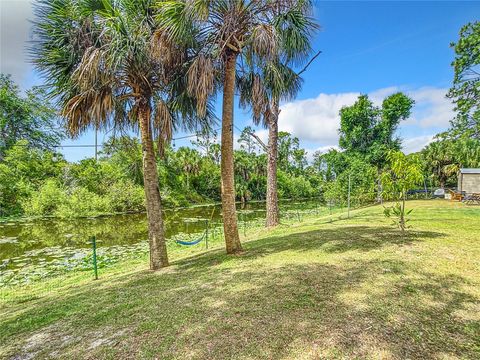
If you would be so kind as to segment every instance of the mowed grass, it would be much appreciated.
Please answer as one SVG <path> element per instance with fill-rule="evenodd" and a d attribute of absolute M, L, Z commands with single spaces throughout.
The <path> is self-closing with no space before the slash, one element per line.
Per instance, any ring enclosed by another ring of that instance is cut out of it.
<path fill-rule="evenodd" d="M 256 239 L 244 243 L 245 253 L 238 256 L 226 256 L 221 249 L 175 261 L 170 268 L 155 273 L 145 270 L 146 262 L 137 261 L 123 264 L 123 269 L 97 281 L 77 280 L 44 296 L 4 302 L 0 309 L 0 358 L 185 359 L 480 359 L 480 208 L 446 201 L 409 201 L 408 206 L 415 209 L 411 216 L 412 229 L 404 236 L 384 217 L 380 206 L 353 211 L 352 218 L 325 223 L 324 217 L 259 233 Z"/>

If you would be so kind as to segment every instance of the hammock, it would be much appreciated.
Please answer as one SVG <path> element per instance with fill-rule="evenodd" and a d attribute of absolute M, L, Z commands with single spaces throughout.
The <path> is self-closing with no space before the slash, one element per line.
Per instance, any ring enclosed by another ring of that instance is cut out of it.
<path fill-rule="evenodd" d="M 199 238 L 193 241 L 187 241 L 175 240 L 176 243 L 180 245 L 191 246 L 195 245 L 199 243 L 204 239 L 207 234 L 208 230 L 208 219 L 207 221 L 207 225 L 205 230 L 202 236 Z M 210 218 L 210 222 L 212 220 L 215 208 L 214 209 L 213 207 L 211 216 Z M 206 241 L 206 245 L 208 249 L 208 244 Z"/>
<path fill-rule="evenodd" d="M 196 240 L 192 241 L 187 241 L 175 240 L 176 243 L 182 245 L 188 246 L 192 246 L 197 244 L 201 242 L 204 238 L 206 234 L 206 229 L 205 231 L 201 237 Z"/>

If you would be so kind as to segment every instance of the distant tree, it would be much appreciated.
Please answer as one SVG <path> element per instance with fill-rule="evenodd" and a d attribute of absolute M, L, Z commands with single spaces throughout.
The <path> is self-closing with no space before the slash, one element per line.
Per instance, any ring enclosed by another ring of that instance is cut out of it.
<path fill-rule="evenodd" d="M 25 96 L 22 96 L 18 87 L 12 80 L 10 76 L 0 74 L 0 160 L 5 156 L 5 152 L 20 140 L 26 140 L 26 145 L 38 149 L 50 149 L 59 144 L 66 133 L 60 127 L 54 106 L 49 102 L 45 93 L 41 88 L 37 87 L 27 90 Z"/>
<path fill-rule="evenodd" d="M 292 171 L 294 167 L 293 163 L 294 161 L 294 155 L 295 151 L 299 149 L 299 139 L 293 136 L 287 132 L 282 131 L 278 133 L 278 164 L 280 169 L 287 172 Z"/>
<path fill-rule="evenodd" d="M 438 134 L 435 140 L 424 148 L 419 154 L 422 161 L 425 173 L 432 177 L 435 183 L 442 187 L 456 185 L 456 179 L 459 169 L 463 167 L 480 167 L 480 139 L 473 138 L 468 136 L 453 137 L 448 133 Z"/>
<path fill-rule="evenodd" d="M 420 160 L 417 156 L 408 156 L 399 151 L 390 151 L 387 155 L 388 170 L 385 171 L 382 176 L 383 190 L 385 198 L 394 202 L 393 206 L 385 206 L 384 211 L 385 217 L 394 217 L 394 223 L 404 232 L 407 227 L 407 222 L 409 221 L 406 217 L 411 213 L 412 209 L 406 211 L 406 202 L 407 192 L 415 186 L 422 183 L 423 179 Z"/>
<path fill-rule="evenodd" d="M 240 145 L 240 148 L 245 150 L 249 153 L 255 152 L 257 149 L 257 142 L 251 135 L 254 131 L 250 126 L 246 126 L 242 131 L 238 140 L 237 140 Z"/>
<path fill-rule="evenodd" d="M 478 22 L 469 23 L 462 27 L 460 31 L 460 37 L 457 43 L 452 43 L 455 53 L 455 58 L 452 64 L 454 71 L 453 85 L 448 94 L 449 98 L 453 99 L 456 106 L 457 116 L 452 122 L 453 128 L 458 135 L 467 134 L 480 139 L 480 22 Z"/>
<path fill-rule="evenodd" d="M 374 191 L 377 174 L 376 168 L 367 162 L 362 157 L 355 155 L 346 156 L 344 153 L 339 153 L 334 150 L 324 155 L 330 155 L 325 158 L 328 165 L 326 171 L 335 172 L 335 176 L 329 179 L 329 183 L 325 192 L 325 197 L 332 202 L 346 204 L 348 196 L 349 180 L 350 177 L 351 205 L 368 203 L 374 199 L 375 195 Z"/>
<path fill-rule="evenodd" d="M 404 120 L 410 116 L 411 111 L 414 101 L 402 93 L 396 93 L 385 98 L 382 104 L 381 108 L 375 106 L 367 95 L 361 95 L 353 106 L 343 107 L 340 112 L 341 121 L 339 146 L 348 153 L 354 153 L 364 157 L 366 161 L 377 167 L 377 169 L 381 169 L 385 163 L 386 155 L 393 150 L 399 150 L 401 145 L 400 139 L 395 136 L 395 132 L 401 120 Z"/>
<path fill-rule="evenodd" d="M 66 167 L 66 162 L 61 154 L 52 152 L 52 151 L 29 147 L 27 140 L 19 140 L 16 144 L 6 151 L 0 165 L 0 216 L 21 214 L 22 210 L 22 202 L 38 189 L 45 179 L 60 177 Z"/>
<path fill-rule="evenodd" d="M 190 185 L 190 176 L 198 174 L 200 166 L 201 157 L 197 150 L 187 147 L 180 147 L 176 153 L 175 156 L 181 167 L 183 174 L 185 174 L 186 188 L 189 189 Z"/>
<path fill-rule="evenodd" d="M 213 161 L 218 165 L 220 164 L 221 154 L 221 148 L 220 144 L 212 144 L 210 150 L 210 156 Z"/>
<path fill-rule="evenodd" d="M 307 153 L 305 149 L 298 148 L 293 150 L 292 156 L 293 160 L 293 165 L 296 173 L 299 175 L 303 173 L 308 164 L 307 157 Z"/>
<path fill-rule="evenodd" d="M 121 168 L 123 173 L 127 175 L 133 182 L 139 185 L 143 185 L 142 154 L 141 144 L 138 139 L 125 136 L 119 137 L 112 137 L 103 144 L 101 155 L 104 157 L 109 158 L 112 162 L 116 164 Z"/>
<path fill-rule="evenodd" d="M 331 149 L 324 153 L 320 152 L 315 152 L 313 162 L 315 168 L 322 176 L 325 181 L 332 181 L 336 179 L 338 175 L 345 171 L 347 167 L 346 158 L 347 158 L 346 154 L 335 149 Z"/>
<path fill-rule="evenodd" d="M 195 140 L 191 141 L 191 144 L 199 148 L 205 152 L 206 157 L 212 157 L 212 153 L 214 152 L 214 146 L 217 145 L 217 132 L 207 128 L 206 128 L 198 133 L 197 132 L 197 136 Z"/>
<path fill-rule="evenodd" d="M 421 155 L 427 174 L 430 174 L 438 185 L 442 188 L 446 186 L 451 176 L 455 174 L 459 167 L 455 163 L 455 155 L 453 143 L 452 139 L 446 139 L 434 141 L 422 150 Z"/>

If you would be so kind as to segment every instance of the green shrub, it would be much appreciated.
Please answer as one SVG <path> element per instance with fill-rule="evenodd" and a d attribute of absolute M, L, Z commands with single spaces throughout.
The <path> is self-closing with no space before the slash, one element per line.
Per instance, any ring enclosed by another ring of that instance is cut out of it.
<path fill-rule="evenodd" d="M 106 197 L 109 209 L 112 212 L 120 212 L 141 211 L 145 211 L 145 199 L 144 190 L 142 186 L 135 185 L 132 181 L 127 180 L 115 183 L 109 188 Z"/>
<path fill-rule="evenodd" d="M 55 214 L 56 216 L 66 218 L 94 216 L 111 212 L 110 209 L 107 197 L 102 197 L 84 188 L 79 187 L 72 190 L 66 197 L 65 201 L 59 205 Z"/>
<path fill-rule="evenodd" d="M 280 198 L 303 198 L 312 197 L 318 194 L 319 190 L 314 188 L 310 183 L 308 179 L 302 175 L 298 176 L 291 175 L 286 173 L 282 171 L 278 171 L 278 192 Z"/>
<path fill-rule="evenodd" d="M 54 179 L 49 179 L 44 182 L 36 192 L 32 192 L 31 197 L 22 202 L 23 211 L 26 215 L 37 216 L 54 215 L 58 209 L 59 206 L 66 201 L 66 194 L 64 189 L 62 189 Z"/>

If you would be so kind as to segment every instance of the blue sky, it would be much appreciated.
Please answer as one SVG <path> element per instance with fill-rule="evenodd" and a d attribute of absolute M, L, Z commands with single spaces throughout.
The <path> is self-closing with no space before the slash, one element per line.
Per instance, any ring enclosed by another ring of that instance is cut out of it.
<path fill-rule="evenodd" d="M 314 14 L 322 28 L 315 37 L 314 48 L 323 52 L 312 64 L 306 73 L 303 89 L 295 101 L 282 105 L 279 123 L 280 130 L 286 130 L 299 137 L 302 145 L 312 153 L 316 150 L 325 150 L 337 144 L 338 137 L 339 109 L 354 102 L 359 93 L 368 93 L 376 103 L 380 103 L 384 97 L 396 91 L 404 91 L 417 101 L 411 118 L 402 124 L 398 133 L 404 140 L 404 151 L 409 152 L 419 150 L 432 139 L 433 135 L 446 129 L 453 113 L 450 101 L 444 97 L 451 83 L 453 75 L 450 64 L 453 59 L 453 51 L 448 44 L 457 40 L 459 30 L 463 24 L 477 19 L 480 12 L 480 2 L 465 2 L 455 1 L 429 2 L 419 1 L 411 2 L 375 1 L 371 2 L 317 1 Z M 26 59 L 24 48 L 29 35 L 28 19 L 32 19 L 31 0 L 1 0 L 1 43 L 0 64 L 2 72 L 12 73 L 15 79 L 25 88 L 41 82 Z M 64 153 L 69 160 L 76 160 L 92 155 L 92 149 L 63 149 Z M 246 110 L 236 109 L 236 124 L 239 128 L 250 124 L 250 115 Z M 93 144 L 93 135 L 91 131 L 73 142 L 68 139 L 64 144 Z M 265 139 L 267 131 L 258 129 L 258 134 Z M 105 136 L 100 133 L 99 140 Z"/>

